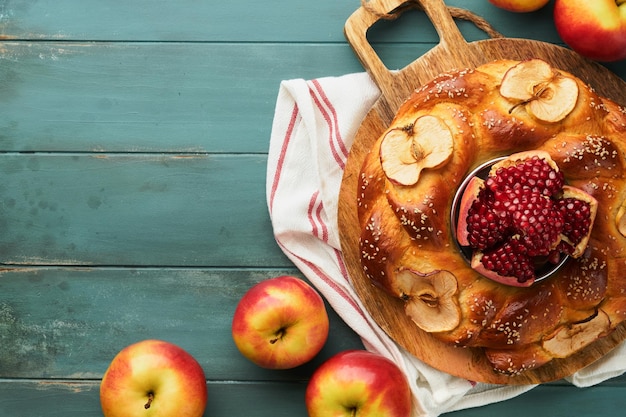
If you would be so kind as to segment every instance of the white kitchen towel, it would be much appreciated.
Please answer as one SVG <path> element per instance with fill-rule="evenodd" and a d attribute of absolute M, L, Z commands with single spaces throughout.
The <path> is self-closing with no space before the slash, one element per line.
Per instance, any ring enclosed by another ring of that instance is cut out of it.
<path fill-rule="evenodd" d="M 434 417 L 446 412 L 484 405 L 508 399 L 532 389 L 535 386 L 507 386 L 476 383 L 452 376 L 432 368 L 403 350 L 380 329 L 365 309 L 351 286 L 340 248 L 337 221 L 338 196 L 343 172 L 350 148 L 358 127 L 381 93 L 365 72 L 335 77 L 329 77 L 312 80 L 295 79 L 282 82 L 279 89 L 271 133 L 267 172 L 267 201 L 276 240 L 286 255 L 324 296 L 335 311 L 361 338 L 366 348 L 391 359 L 402 368 L 410 381 L 416 404 L 416 415 Z M 576 386 L 589 386 L 621 374 L 626 368 L 626 349 L 622 345 L 611 354 L 569 379 Z"/>

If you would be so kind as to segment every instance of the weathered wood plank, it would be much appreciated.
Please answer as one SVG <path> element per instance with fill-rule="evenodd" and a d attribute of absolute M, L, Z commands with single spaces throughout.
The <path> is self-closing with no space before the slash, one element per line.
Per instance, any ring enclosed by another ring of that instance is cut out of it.
<path fill-rule="evenodd" d="M 13 0 L 0 2 L 0 34 L 10 38 L 37 40 L 45 39 L 126 41 L 130 40 L 183 41 L 284 42 L 344 42 L 342 28 L 348 16 L 359 7 L 359 0 L 338 2 L 334 0 L 323 0 L 312 2 L 303 0 L 293 1 L 287 4 L 281 1 L 252 2 L 245 0 L 234 0 L 227 2 L 184 0 L 175 2 L 163 0 L 137 0 L 130 2 L 122 0 L 111 0 L 103 3 L 95 0 L 84 0 L 78 3 L 73 0 Z M 533 35 L 552 42 L 559 41 L 550 19 L 551 8 L 547 7 L 539 12 L 530 14 L 516 14 L 503 11 L 482 0 L 446 0 L 447 5 L 467 8 L 493 22 L 496 28 L 513 37 L 528 37 L 528 27 L 533 26 Z M 395 41 L 403 42 L 418 39 L 433 43 L 438 39 L 422 12 L 411 13 L 394 25 L 400 30 L 392 36 Z M 466 38 L 473 40 L 481 34 L 461 22 L 462 27 L 467 26 Z"/>
<path fill-rule="evenodd" d="M 291 78 L 310 78 L 362 71 L 348 45 L 313 46 L 303 49 L 296 45 L 134 44 L 110 44 L 36 43 L 9 42 L 0 51 L 3 60 L 0 70 L 0 150 L 6 151 L 161 152 L 267 152 L 275 102 L 281 80 Z"/>
<path fill-rule="evenodd" d="M 315 78 L 364 71 L 347 44 L 319 44 L 303 46 L 293 44 L 99 43 L 27 42 L 5 42 L 0 49 L 0 151 L 161 152 L 245 152 L 262 153 L 267 151 L 276 98 L 281 80 L 293 78 Z M 380 43 L 378 52 L 389 68 L 399 68 L 428 51 L 434 44 L 408 44 Z M 626 78 L 626 63 L 614 65 L 616 74 Z"/>
<path fill-rule="evenodd" d="M 117 350 L 137 340 L 153 337 L 177 342 L 197 357 L 207 372 L 210 398 L 206 416 L 306 416 L 303 400 L 306 379 L 323 360 L 339 350 L 362 347 L 358 337 L 331 310 L 331 335 L 324 351 L 308 365 L 287 372 L 262 370 L 240 356 L 230 338 L 229 324 L 238 299 L 254 283 L 280 273 L 298 273 L 275 245 L 265 207 L 265 157 L 279 82 L 284 79 L 321 77 L 363 71 L 343 37 L 343 23 L 360 3 L 331 0 L 286 2 L 125 0 L 96 1 L 92 0 L 0 0 L 0 154 L 0 262 L 13 263 L 0 274 L 0 416 L 101 416 L 98 399 L 99 379 Z M 625 376 L 593 388 L 578 390 L 561 383 L 549 384 L 508 402 L 456 413 L 457 417 L 504 414 L 518 416 L 622 415 Z M 390 68 L 399 68 L 434 46 L 438 37 L 423 15 L 413 11 L 395 22 L 382 22 L 371 30 L 369 38 Z M 482 0 L 447 0 L 450 5 L 467 7 L 483 15 L 506 36 L 530 37 L 560 43 L 550 19 L 550 7 L 528 16 L 505 12 Z M 459 23 L 469 41 L 485 36 L 470 24 Z M 626 62 L 606 65 L 626 79 Z M 36 266 L 63 264 L 74 267 Z"/>
<path fill-rule="evenodd" d="M 102 417 L 99 400 L 99 381 L 22 381 L 0 380 L 0 415 L 10 417 L 58 416 L 69 417 Z M 306 416 L 304 398 L 305 384 L 294 382 L 250 382 L 246 383 L 232 382 L 218 382 L 208 381 L 208 401 L 204 416 L 230 416 L 285 417 Z"/>
<path fill-rule="evenodd" d="M 220 266 L 283 267 L 291 265 L 275 243 L 266 206 L 264 181 L 266 170 L 266 155 L 154 154 L 6 154 L 0 156 L 0 220 L 2 227 L 0 238 L 0 262 L 8 264 L 160 266 Z"/>
<path fill-rule="evenodd" d="M 279 84 L 282 79 L 319 77 L 363 70 L 347 45 L 327 45 L 302 48 L 296 45 L 175 44 L 170 43 L 148 44 L 113 44 L 38 42 L 6 42 L 0 51 L 0 151 L 194 152 L 266 152 Z"/>
<path fill-rule="evenodd" d="M 264 380 L 305 380 L 322 361 L 341 350 L 363 348 L 357 335 L 328 307 L 331 324 L 329 339 L 322 351 L 312 362 L 295 369 L 281 372 L 261 369 L 244 358 L 236 349 L 230 333 L 230 323 L 238 301 L 251 286 L 269 277 L 286 274 L 301 276 L 295 269 L 167 269 L 147 268 L 141 269 L 95 268 L 19 268 L 3 270 L 0 277 L 0 377 L 7 378 L 99 379 L 120 348 L 137 341 L 152 338 L 167 340 L 180 345 L 194 355 L 202 365 L 209 380 L 247 381 Z"/>
<path fill-rule="evenodd" d="M 27 381 L 0 379 L 0 415 L 14 417 L 55 416 L 67 416 L 102 417 L 99 401 L 99 381 Z"/>
<path fill-rule="evenodd" d="M 624 386 L 618 386 L 603 384 L 599 386 L 580 390 L 565 386 L 549 385 L 536 388 L 514 399 L 477 408 L 443 414 L 449 417 L 475 417 L 493 416 L 526 417 L 530 415 L 538 417 L 561 417 L 582 416 L 586 417 L 622 415 L 626 402 L 623 392 Z M 99 401 L 99 381 L 36 381 L 0 380 L 0 415 L 15 417 L 49 416 L 78 417 L 101 417 Z M 248 382 L 240 383 L 216 381 L 209 381 L 207 386 L 209 397 L 205 416 L 227 416 L 284 417 L 307 416 L 304 401 L 305 383 L 281 382 Z"/>

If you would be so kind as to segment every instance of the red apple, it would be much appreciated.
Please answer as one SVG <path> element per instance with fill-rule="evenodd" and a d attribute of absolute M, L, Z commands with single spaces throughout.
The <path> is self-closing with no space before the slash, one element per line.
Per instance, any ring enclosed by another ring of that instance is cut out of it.
<path fill-rule="evenodd" d="M 329 329 L 329 321 L 324 302 L 319 293 L 303 280 L 292 276 L 280 276 L 260 282 L 248 290 L 237 305 L 232 322 L 232 336 L 237 347 L 244 356 L 259 366 L 270 369 L 290 369 L 312 360 L 322 348 L 327 340 Z"/>
<path fill-rule="evenodd" d="M 550 0 L 489 0 L 489 2 L 498 7 L 509 11 L 521 13 L 536 11 L 546 5 Z"/>
<path fill-rule="evenodd" d="M 337 354 L 326 361 L 314 372 L 306 388 L 305 397 L 306 406 L 309 417 L 324 417 L 328 416 L 341 417 L 372 417 L 376 416 L 395 417 L 410 417 L 412 410 L 412 395 L 406 377 L 396 364 L 382 356 L 362 350 L 349 350 Z"/>
<path fill-rule="evenodd" d="M 574 50 L 589 59 L 606 62 L 617 61 L 626 59 L 626 0 L 556 0 L 554 7 L 554 20 L 557 31 L 562 40 Z"/>
<path fill-rule="evenodd" d="M 115 356 L 104 375 L 100 388 L 100 397 L 102 410 L 105 417 L 202 417 L 207 403 L 207 389 L 205 375 L 201 366 L 189 353 L 172 343 L 156 340 L 145 340 L 126 347 Z"/>

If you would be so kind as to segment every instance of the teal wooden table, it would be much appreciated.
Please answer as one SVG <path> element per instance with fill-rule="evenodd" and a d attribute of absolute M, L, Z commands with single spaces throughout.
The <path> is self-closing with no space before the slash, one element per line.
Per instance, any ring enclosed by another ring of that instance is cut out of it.
<path fill-rule="evenodd" d="M 276 274 L 299 274 L 274 242 L 265 201 L 265 168 L 275 101 L 281 79 L 333 76 L 363 71 L 343 36 L 344 21 L 359 5 L 358 0 L 279 1 L 147 0 L 0 0 L 0 411 L 0 416 L 101 416 L 97 388 L 112 357 L 125 345 L 148 337 L 174 341 L 194 355 L 205 369 L 210 396 L 206 416 L 306 416 L 303 399 L 307 378 L 321 362 L 340 350 L 363 347 L 358 337 L 333 312 L 329 342 L 313 363 L 288 371 L 263 371 L 240 356 L 230 337 L 230 320 L 238 300 L 251 285 Z M 577 389 L 564 382 L 549 383 L 512 400 L 452 414 L 461 417 L 507 414 L 511 416 L 619 416 L 626 407 L 626 377 L 620 377 L 588 389 Z M 390 68 L 402 67 L 438 43 L 436 32 L 420 12 L 408 12 L 394 23 L 379 23 L 369 33 L 376 50 Z M 449 5 L 465 7 L 485 17 L 503 35 L 560 43 L 551 20 L 551 6 L 533 14 L 517 15 L 494 8 L 485 0 L 448 0 Z M 470 23 L 459 23 L 469 41 L 487 37 Z M 626 79 L 626 62 L 606 66 Z"/>

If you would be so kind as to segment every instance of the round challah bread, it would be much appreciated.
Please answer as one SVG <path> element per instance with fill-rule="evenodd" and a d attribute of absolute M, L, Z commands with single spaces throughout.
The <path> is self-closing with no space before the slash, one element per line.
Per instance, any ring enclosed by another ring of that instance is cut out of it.
<path fill-rule="evenodd" d="M 613 331 L 626 317 L 626 108 L 604 98 L 572 74 L 556 69 L 541 59 L 521 61 L 499 60 L 475 68 L 442 74 L 414 92 L 400 108 L 387 130 L 378 139 L 364 160 L 358 181 L 357 204 L 360 232 L 359 247 L 364 275 L 382 289 L 404 301 L 405 311 L 417 326 L 439 340 L 458 346 L 481 348 L 496 371 L 513 375 L 542 365 L 555 358 L 565 358 Z"/>

